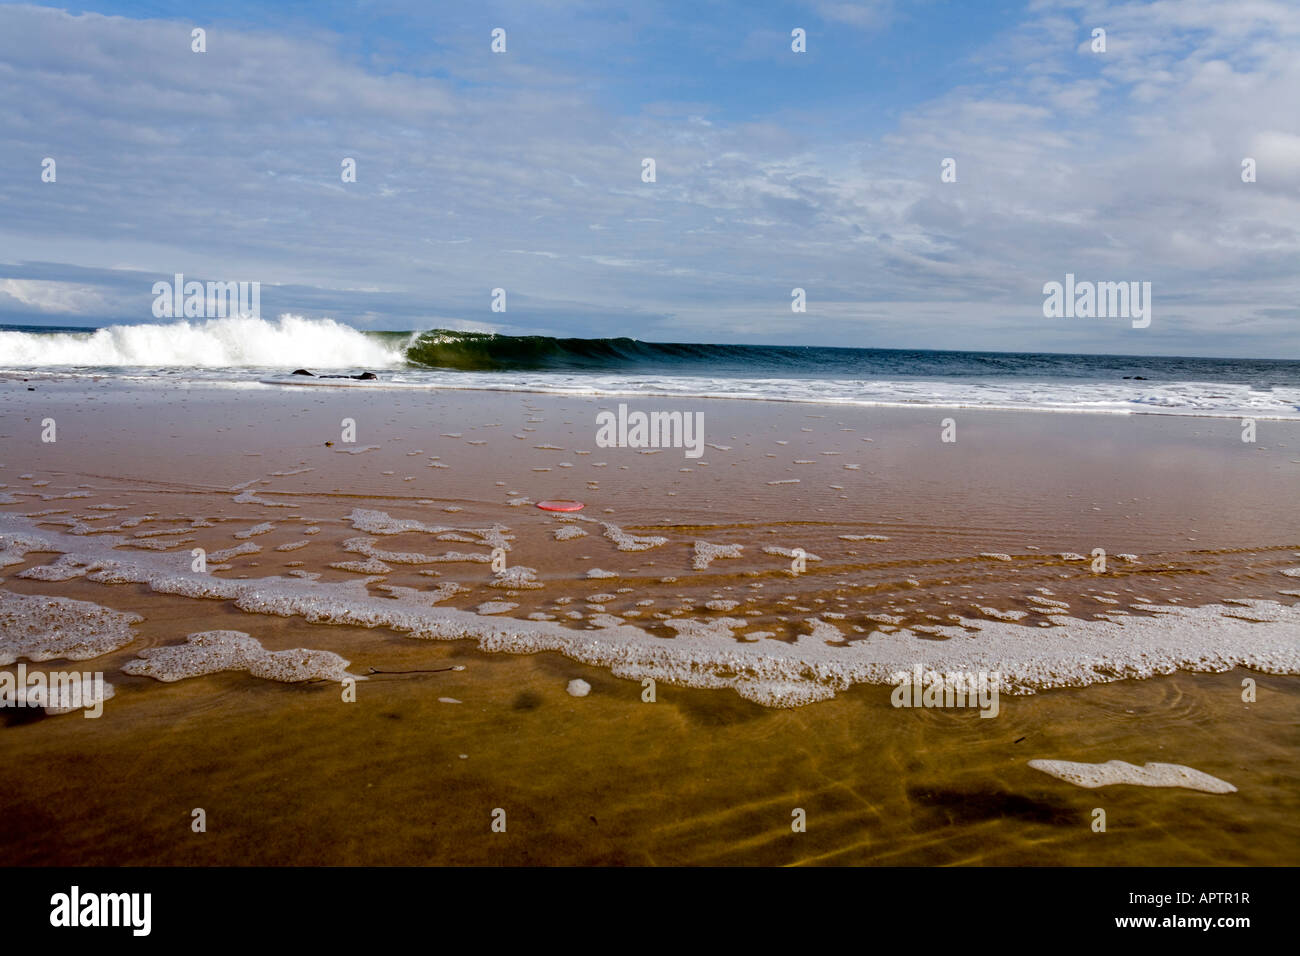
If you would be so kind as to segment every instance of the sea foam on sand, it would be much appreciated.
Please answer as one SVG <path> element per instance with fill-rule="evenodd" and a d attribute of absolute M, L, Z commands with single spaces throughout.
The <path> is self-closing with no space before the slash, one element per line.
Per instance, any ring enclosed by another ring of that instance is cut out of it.
<path fill-rule="evenodd" d="M 364 676 L 347 674 L 349 661 L 329 651 L 298 648 L 282 651 L 268 651 L 254 638 L 245 632 L 229 630 L 215 630 L 190 634 L 183 645 L 147 648 L 141 651 L 138 659 L 127 662 L 122 668 L 123 673 L 150 677 L 166 682 L 225 671 L 242 670 L 260 678 L 288 683 L 319 679 L 341 682 L 347 678 L 364 681 Z"/>
<path fill-rule="evenodd" d="M 143 619 L 137 614 L 120 612 L 89 602 L 38 595 L 26 595 L 0 590 L 0 665 L 12 664 L 21 657 L 35 662 L 56 659 L 85 660 L 97 657 L 123 647 L 135 638 L 130 626 Z"/>
<path fill-rule="evenodd" d="M 522 653 L 554 651 L 581 662 L 605 667 L 618 676 L 706 688 L 731 688 L 742 696 L 768 706 L 796 706 L 831 697 L 856 683 L 890 684 L 916 666 L 940 672 L 998 672 L 1001 691 L 1010 694 L 1152 676 L 1179 670 L 1222 672 L 1239 666 L 1273 674 L 1300 674 L 1300 606 L 1263 600 L 1195 608 L 1139 605 L 1153 616 L 1094 620 L 1059 619 L 1061 626 L 1034 631 L 1010 622 L 958 618 L 954 624 L 977 630 L 968 640 L 924 640 L 911 630 L 875 631 L 860 641 L 829 641 L 817 626 L 793 643 L 733 637 L 729 628 L 682 628 L 675 638 L 658 636 L 628 624 L 575 631 L 558 622 L 491 617 L 399 598 L 373 596 L 362 582 L 322 583 L 297 578 L 227 579 L 189 571 L 189 555 L 113 551 L 106 535 L 92 539 L 34 530 L 33 522 L 16 515 L 0 515 L 0 550 L 64 552 L 101 567 L 87 578 L 104 583 L 144 583 L 159 593 L 232 601 L 246 612 L 302 617 L 312 623 L 389 627 L 418 639 L 474 639 L 483 650 Z"/>
<path fill-rule="evenodd" d="M 1237 788 L 1228 782 L 1184 765 L 1161 763 L 1148 763 L 1141 767 L 1117 759 L 1097 764 L 1044 759 L 1035 759 L 1028 762 L 1030 767 L 1079 786 L 1092 789 L 1115 784 L 1128 784 L 1150 787 L 1184 788 L 1219 794 L 1236 792 Z"/>

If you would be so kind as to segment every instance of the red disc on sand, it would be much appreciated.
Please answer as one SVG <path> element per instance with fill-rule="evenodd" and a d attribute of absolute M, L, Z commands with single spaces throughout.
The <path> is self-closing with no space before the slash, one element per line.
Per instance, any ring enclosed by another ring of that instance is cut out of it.
<path fill-rule="evenodd" d="M 585 506 L 582 502 L 567 500 L 546 500 L 537 503 L 537 507 L 543 510 L 558 512 L 574 512 L 582 510 Z"/>

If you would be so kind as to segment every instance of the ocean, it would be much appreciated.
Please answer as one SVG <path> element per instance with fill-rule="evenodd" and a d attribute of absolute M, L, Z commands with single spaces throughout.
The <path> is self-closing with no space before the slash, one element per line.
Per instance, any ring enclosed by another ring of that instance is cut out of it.
<path fill-rule="evenodd" d="M 897 406 L 1300 419 L 1300 360 L 1202 358 L 649 342 L 628 338 L 567 338 L 434 329 L 420 332 L 359 330 L 331 320 L 283 316 L 277 320 L 230 318 L 141 325 L 114 325 L 93 329 L 0 325 L 0 371 L 117 377 L 128 380 L 216 383 L 256 388 L 299 367 L 326 373 L 372 371 L 379 377 L 368 388 L 458 388 L 588 395 L 729 398 L 865 406 Z"/>

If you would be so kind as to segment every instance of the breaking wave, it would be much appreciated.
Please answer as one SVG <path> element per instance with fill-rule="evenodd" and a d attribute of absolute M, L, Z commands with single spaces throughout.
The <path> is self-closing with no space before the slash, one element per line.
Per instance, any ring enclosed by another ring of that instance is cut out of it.
<path fill-rule="evenodd" d="M 275 320 L 247 317 L 235 317 L 164 324 L 117 325 L 84 332 L 37 332 L 0 330 L 0 365 L 12 368 L 44 368 L 57 367 L 282 368 L 287 364 L 334 368 L 359 366 L 388 368 L 405 365 L 403 344 L 388 342 L 336 321 L 285 315 Z"/>

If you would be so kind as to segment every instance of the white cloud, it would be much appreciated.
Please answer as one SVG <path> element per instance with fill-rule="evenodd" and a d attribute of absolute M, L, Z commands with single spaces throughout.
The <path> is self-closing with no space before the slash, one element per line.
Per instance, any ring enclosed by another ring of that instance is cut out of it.
<path fill-rule="evenodd" d="M 10 297 L 23 305 L 45 313 L 83 315 L 105 307 L 105 300 L 98 290 L 91 287 L 64 282 L 10 278 L 0 280 L 0 294 Z"/>
<path fill-rule="evenodd" d="M 889 21 L 893 12 L 893 0 L 805 0 L 806 4 L 822 19 L 829 22 L 846 24 L 858 27 L 874 29 L 881 27 Z"/>

